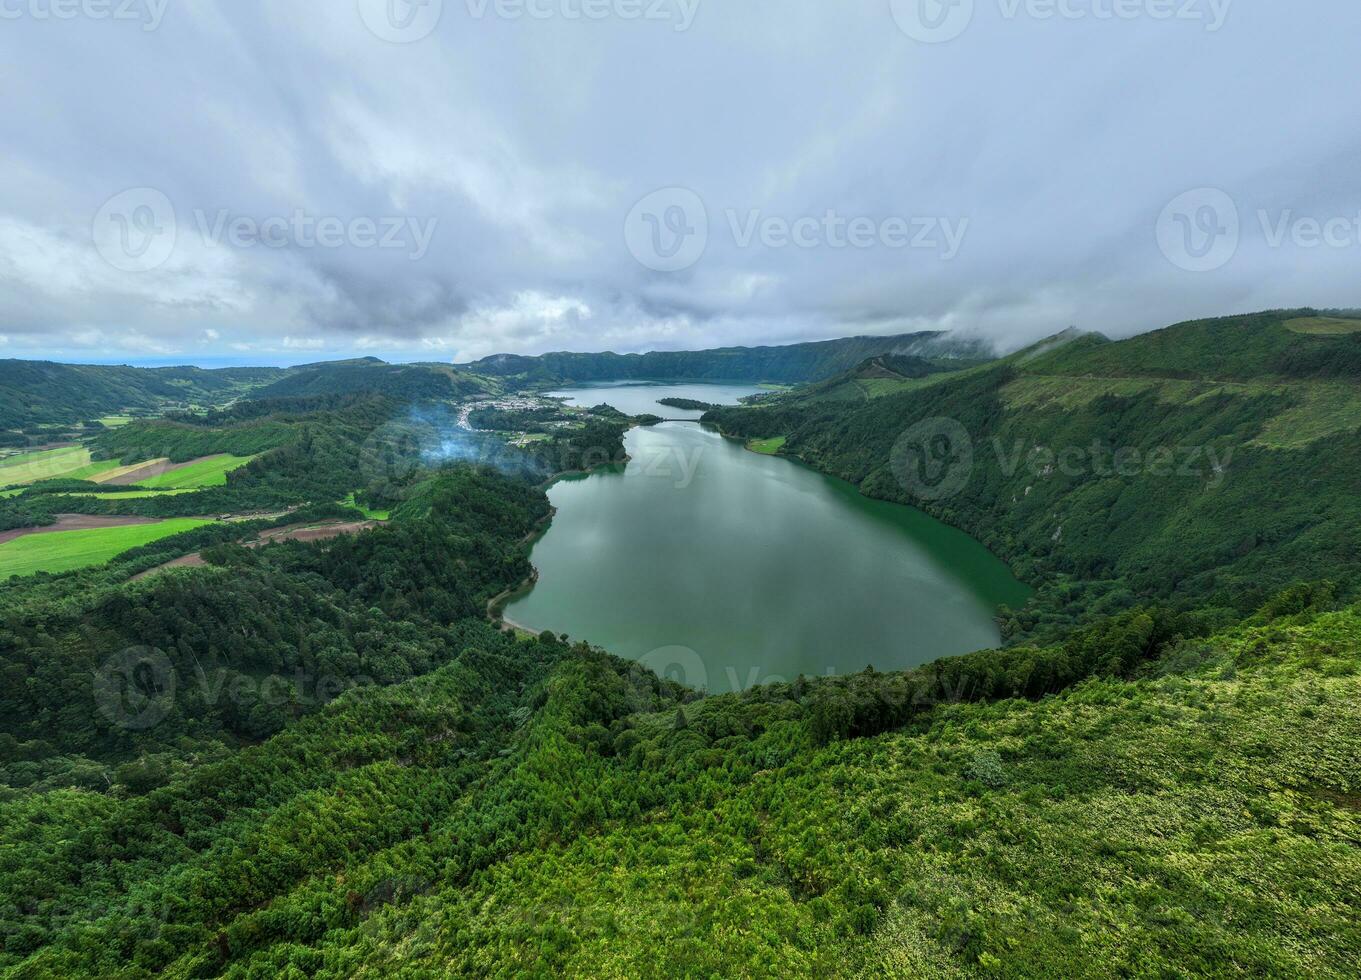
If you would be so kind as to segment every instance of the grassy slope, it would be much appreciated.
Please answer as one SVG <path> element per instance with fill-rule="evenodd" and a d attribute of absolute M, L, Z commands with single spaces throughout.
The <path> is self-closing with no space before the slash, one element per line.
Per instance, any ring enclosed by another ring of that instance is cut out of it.
<path fill-rule="evenodd" d="M 24 485 L 51 479 L 89 480 L 97 482 L 113 478 L 134 467 L 124 467 L 116 460 L 93 461 L 89 448 L 77 446 L 54 450 L 46 450 L 19 454 L 0 461 L 0 486 L 13 485 Z"/>
<path fill-rule="evenodd" d="M 1189 380 L 1231 381 L 1338 378 L 1361 379 L 1361 337 L 1354 333 L 1306 334 L 1287 329 L 1287 323 L 1300 319 L 1289 310 L 1181 323 L 1113 344 L 1090 338 L 1062 347 L 1025 365 L 1030 373 L 1109 377 L 1156 377 Z"/>
<path fill-rule="evenodd" d="M 749 443 L 747 447 L 753 451 L 763 454 L 772 455 L 777 454 L 784 445 L 786 441 L 785 437 L 774 437 L 776 438 L 754 440 Z"/>
<path fill-rule="evenodd" d="M 22 453 L 0 460 L 0 486 L 32 483 L 38 480 L 54 478 L 68 474 L 90 465 L 91 461 L 89 450 L 83 447 L 76 446 L 57 449 Z"/>
<path fill-rule="evenodd" d="M 251 462 L 256 456 L 237 456 L 228 455 L 216 458 L 205 458 L 157 476 L 138 481 L 140 486 L 152 489 L 192 489 L 226 485 L 227 474 Z"/>
<path fill-rule="evenodd" d="M 39 572 L 59 573 L 101 564 L 124 552 L 167 537 L 203 526 L 212 522 L 187 518 L 168 520 L 154 524 L 112 528 L 56 532 L 25 536 L 0 545 L 0 578 Z"/>

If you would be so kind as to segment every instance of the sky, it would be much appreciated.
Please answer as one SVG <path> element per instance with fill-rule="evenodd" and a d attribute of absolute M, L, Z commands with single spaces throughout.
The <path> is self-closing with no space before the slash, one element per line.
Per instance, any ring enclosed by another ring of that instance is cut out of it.
<path fill-rule="evenodd" d="M 1007 350 L 1072 326 L 1120 337 L 1192 318 L 1277 307 L 1361 307 L 1361 94 L 1354 68 L 1361 4 L 1348 0 L 388 0 L 0 0 L 0 356 L 94 362 L 284 364 L 355 355 L 462 362 L 502 351 L 685 349 L 943 329 L 985 336 Z"/>

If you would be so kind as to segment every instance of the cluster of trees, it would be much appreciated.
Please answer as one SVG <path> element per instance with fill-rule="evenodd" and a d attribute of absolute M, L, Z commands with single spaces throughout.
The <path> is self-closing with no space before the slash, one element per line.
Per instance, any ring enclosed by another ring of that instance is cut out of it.
<path fill-rule="evenodd" d="M 567 430 L 559 430 L 551 441 L 532 443 L 524 451 L 546 474 L 585 471 L 608 465 L 622 465 L 628 460 L 623 440 L 627 427 L 626 423 L 607 420 L 593 415 L 579 427 Z"/>
<path fill-rule="evenodd" d="M 697 400 L 685 398 L 663 398 L 658 400 L 658 403 L 664 406 L 689 411 L 708 411 L 719 406 L 713 404 Z"/>

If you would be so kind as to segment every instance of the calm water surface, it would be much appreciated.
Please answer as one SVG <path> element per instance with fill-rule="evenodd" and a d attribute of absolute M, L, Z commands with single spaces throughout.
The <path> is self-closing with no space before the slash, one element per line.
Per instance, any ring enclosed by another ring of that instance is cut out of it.
<path fill-rule="evenodd" d="M 865 499 L 852 487 L 789 460 L 758 455 L 698 424 L 678 422 L 631 430 L 627 437 L 628 466 L 557 482 L 548 494 L 559 513 L 531 556 L 541 576 L 536 586 L 506 609 L 506 618 L 529 629 L 568 633 L 698 687 L 719 693 L 804 674 L 851 673 L 865 668 L 896 669 L 999 644 L 994 612 L 999 603 L 1020 604 L 1030 593 L 979 543 L 911 508 Z M 706 385 L 617 385 L 557 392 L 579 405 L 610 404 L 633 415 L 644 411 L 680 418 L 682 413 L 656 405 L 657 397 L 681 397 L 728 404 L 756 388 Z"/>

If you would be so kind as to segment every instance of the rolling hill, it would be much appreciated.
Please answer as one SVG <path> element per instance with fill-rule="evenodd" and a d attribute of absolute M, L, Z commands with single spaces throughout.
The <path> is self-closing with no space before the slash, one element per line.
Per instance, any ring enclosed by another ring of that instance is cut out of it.
<path fill-rule="evenodd" d="M 640 354 L 593 353 L 552 353 L 539 356 L 497 355 L 460 367 L 479 375 L 513 379 L 526 383 L 553 383 L 631 380 L 745 381 L 790 384 L 824 380 L 855 368 L 868 358 L 890 354 L 924 357 L 974 359 L 992 356 L 981 342 L 958 339 L 942 332 L 924 332 L 884 337 L 858 337 L 774 347 L 737 347 L 700 351 L 653 352 Z"/>
<path fill-rule="evenodd" d="M 388 364 L 372 357 L 360 360 L 325 363 L 297 367 L 273 383 L 253 391 L 249 397 L 256 400 L 368 393 L 413 401 L 437 401 L 488 393 L 488 384 L 446 364 Z"/>
<path fill-rule="evenodd" d="M 170 410 L 221 405 L 280 377 L 286 372 L 275 368 L 233 368 L 210 370 L 193 367 L 141 368 L 121 366 L 68 365 L 41 361 L 0 360 L 0 429 L 17 429 L 35 425 L 68 424 L 129 411 L 140 413 L 157 413 Z"/>

